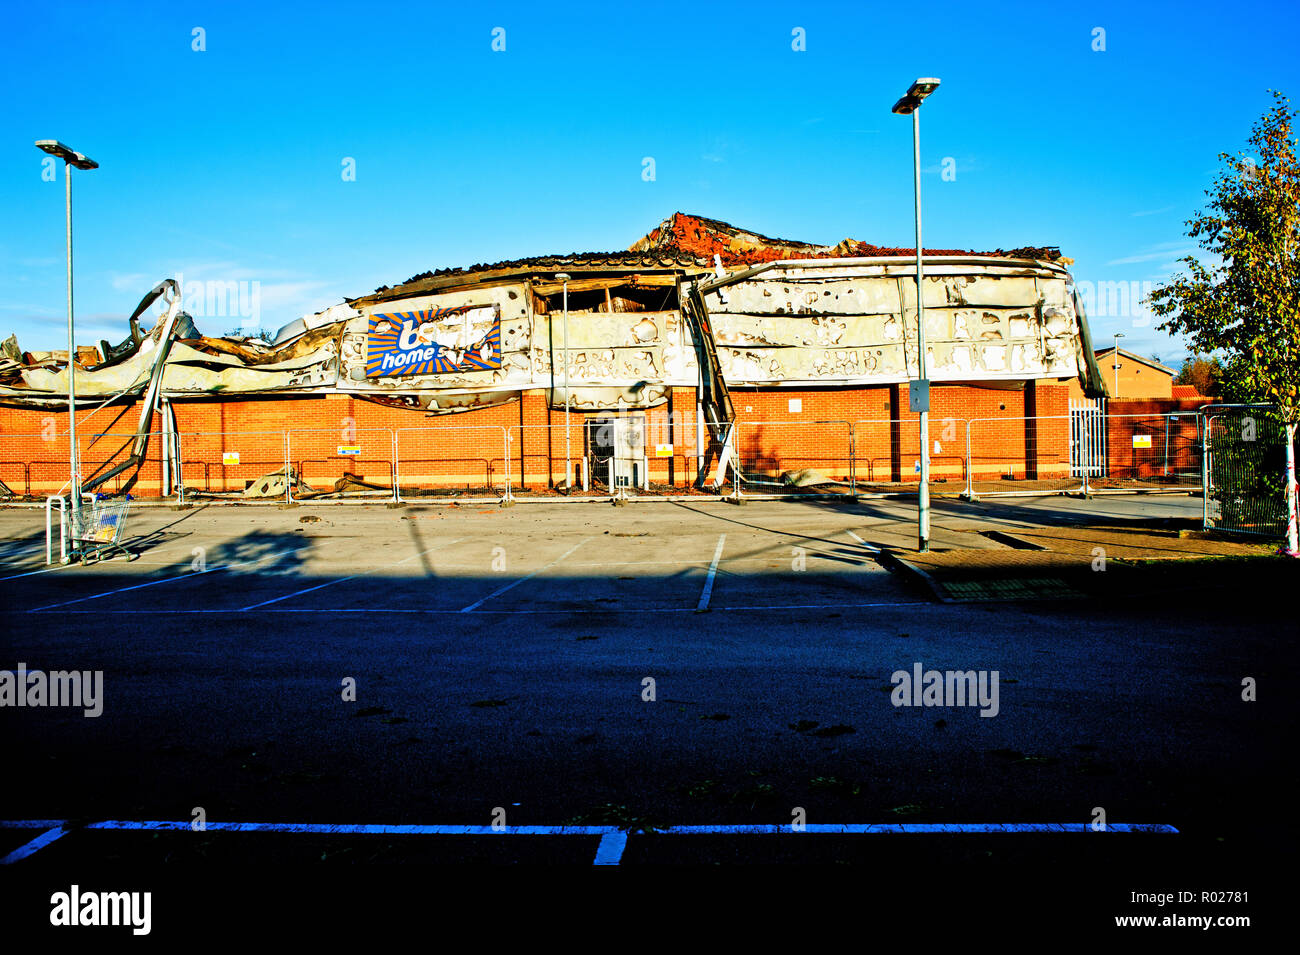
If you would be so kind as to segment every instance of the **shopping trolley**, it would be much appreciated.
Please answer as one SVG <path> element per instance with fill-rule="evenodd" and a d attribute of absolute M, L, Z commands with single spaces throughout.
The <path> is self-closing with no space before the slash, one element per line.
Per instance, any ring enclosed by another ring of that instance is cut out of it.
<path fill-rule="evenodd" d="M 129 562 L 139 556 L 130 552 L 120 543 L 125 525 L 129 498 L 124 495 L 120 500 L 102 499 L 97 495 L 88 503 L 72 511 L 71 538 L 73 551 L 80 551 L 83 563 L 90 564 L 119 554 L 125 556 Z"/>

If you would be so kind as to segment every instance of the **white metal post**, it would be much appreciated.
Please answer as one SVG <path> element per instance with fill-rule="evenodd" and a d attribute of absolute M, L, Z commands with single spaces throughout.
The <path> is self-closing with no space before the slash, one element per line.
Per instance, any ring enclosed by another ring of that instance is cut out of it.
<path fill-rule="evenodd" d="M 566 274 L 563 279 L 563 341 L 564 363 L 565 419 L 565 493 L 570 493 L 573 488 L 571 454 L 570 421 L 569 347 L 568 324 L 568 293 L 567 288 L 569 279 Z"/>
<path fill-rule="evenodd" d="M 1286 551 L 1292 556 L 1300 556 L 1300 529 L 1297 525 L 1297 494 L 1295 453 L 1296 423 L 1286 421 L 1284 428 L 1286 472 L 1285 505 L 1287 510 Z"/>
<path fill-rule="evenodd" d="M 1210 489 L 1210 429 L 1215 416 L 1205 416 L 1204 427 L 1202 434 L 1202 486 L 1203 510 L 1203 529 L 1210 529 L 1209 511 Z"/>
<path fill-rule="evenodd" d="M 65 160 L 66 260 L 67 266 L 68 396 L 70 459 L 71 491 L 71 505 L 75 513 L 80 505 L 80 481 L 75 412 L 75 345 L 73 279 L 73 243 L 71 197 L 71 164 Z"/>

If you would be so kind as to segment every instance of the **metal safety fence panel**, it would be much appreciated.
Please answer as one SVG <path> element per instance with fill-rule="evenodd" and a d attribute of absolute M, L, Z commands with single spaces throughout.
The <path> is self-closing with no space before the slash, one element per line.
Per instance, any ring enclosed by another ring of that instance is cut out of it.
<path fill-rule="evenodd" d="M 112 495 L 126 491 L 138 499 L 159 499 L 173 496 L 176 492 L 172 462 L 175 452 L 174 437 L 168 433 L 154 432 L 149 434 L 144 457 L 138 468 L 134 465 L 108 478 L 93 489 L 98 493 Z M 79 430 L 77 438 L 82 486 L 128 460 L 139 437 L 132 430 L 84 434 Z M 67 467 L 65 462 L 64 468 L 65 480 Z"/>
<path fill-rule="evenodd" d="M 1192 489 L 1201 483 L 1201 465 L 1203 420 L 1198 412 L 1147 414 L 1106 414 L 1105 419 L 1105 468 L 1103 473 L 1089 478 L 1090 489 Z"/>
<path fill-rule="evenodd" d="M 920 480 L 920 464 L 921 435 L 919 418 L 886 418 L 882 419 L 860 419 L 853 422 L 853 482 L 858 493 L 895 493 L 916 488 Z M 964 489 L 967 469 L 965 451 L 966 419 L 931 417 L 929 421 L 929 439 L 932 487 L 941 492 L 945 488 Z"/>
<path fill-rule="evenodd" d="M 51 427 L 41 432 L 0 434 L 0 494 L 20 498 L 41 498 L 66 491 L 69 483 L 69 449 L 68 434 Z"/>
<path fill-rule="evenodd" d="M 815 493 L 854 494 L 853 465 L 853 424 L 846 420 L 770 421 L 741 421 L 734 423 L 733 440 L 740 473 L 740 493 L 745 496 L 768 495 L 782 496 Z"/>
<path fill-rule="evenodd" d="M 253 432 L 182 432 L 178 434 L 180 493 L 182 501 L 236 496 L 249 499 L 285 498 L 284 477 L 288 469 L 286 438 L 284 431 L 257 431 Z"/>
<path fill-rule="evenodd" d="M 289 473 L 287 500 L 397 499 L 395 437 L 394 430 L 387 428 L 359 428 L 349 427 L 329 429 L 290 429 L 285 433 Z"/>
<path fill-rule="evenodd" d="M 461 426 L 399 427 L 394 433 L 396 485 L 399 500 L 457 498 L 501 498 L 508 495 L 510 484 L 510 462 L 506 428 L 499 426 Z"/>
<path fill-rule="evenodd" d="M 152 434 L 131 492 L 136 498 L 220 498 L 348 501 L 526 496 L 539 499 L 564 491 L 566 431 L 573 485 L 569 494 L 665 496 L 714 492 L 697 488 L 702 464 L 715 477 L 721 448 L 710 440 L 700 453 L 695 424 L 652 413 L 595 414 L 564 424 L 317 429 Z M 1283 455 L 1285 432 L 1276 414 L 1266 409 L 1212 409 L 1202 412 L 1106 415 L 1082 423 L 1078 415 L 930 419 L 927 438 L 933 491 L 982 496 L 1103 490 L 1208 490 L 1206 525 L 1272 534 L 1284 478 L 1280 462 L 1274 478 L 1265 463 Z M 745 496 L 914 492 L 919 478 L 921 437 L 918 419 L 737 421 L 730 441 Z M 40 499 L 66 490 L 69 470 L 67 434 L 51 431 L 0 435 L 0 496 Z M 124 431 L 78 435 L 83 478 L 108 470 L 131 454 L 136 435 Z M 105 481 L 102 493 L 121 493 L 135 468 Z"/>
<path fill-rule="evenodd" d="M 969 419 L 966 444 L 968 492 L 974 497 L 1048 493 L 1070 493 L 1086 491 L 1087 472 L 1077 473 L 1076 446 L 1071 446 L 1072 418 L 1069 414 L 1057 416 L 1022 416 Z"/>
<path fill-rule="evenodd" d="M 1205 493 L 1205 527 L 1261 536 L 1278 537 L 1285 533 L 1287 523 L 1285 475 L 1286 428 L 1277 412 L 1266 408 L 1248 408 L 1216 413 L 1210 411 L 1205 419 L 1203 480 Z"/>
<path fill-rule="evenodd" d="M 693 493 L 701 461 L 696 449 L 696 430 L 665 415 L 656 415 L 652 413 L 627 413 L 589 416 L 566 427 L 562 424 L 515 425 L 507 429 L 511 494 L 526 499 L 563 492 L 568 474 L 572 480 L 570 495 L 583 494 L 594 496 L 669 496 Z M 570 462 L 566 469 L 566 443 Z"/>

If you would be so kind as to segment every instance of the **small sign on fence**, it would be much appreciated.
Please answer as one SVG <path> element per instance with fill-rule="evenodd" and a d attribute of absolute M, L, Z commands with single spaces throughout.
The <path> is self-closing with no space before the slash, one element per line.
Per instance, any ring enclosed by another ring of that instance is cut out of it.
<path fill-rule="evenodd" d="M 222 453 L 222 466 L 237 466 L 240 462 L 240 453 L 236 451 L 232 452 L 228 451 Z"/>
<path fill-rule="evenodd" d="M 1135 449 L 1148 449 L 1152 448 L 1152 439 L 1151 435 L 1138 435 L 1136 434 L 1132 436 L 1132 447 Z"/>
<path fill-rule="evenodd" d="M 660 458 L 671 458 L 673 455 L 673 445 L 670 443 L 659 443 L 655 445 L 655 457 Z"/>

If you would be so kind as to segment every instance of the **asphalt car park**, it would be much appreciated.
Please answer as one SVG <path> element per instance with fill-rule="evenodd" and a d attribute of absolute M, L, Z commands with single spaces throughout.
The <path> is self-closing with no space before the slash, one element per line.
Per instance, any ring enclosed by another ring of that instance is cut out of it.
<path fill-rule="evenodd" d="M 186 864 L 425 862 L 841 862 L 878 864 L 905 844 L 981 866 L 1190 864 L 1266 859 L 1294 844 L 1276 792 L 1295 718 L 1271 691 L 1243 703 L 1242 678 L 1267 686 L 1295 669 L 1286 594 L 1221 589 L 966 605 L 941 603 L 882 556 L 915 540 L 914 510 L 905 502 L 592 504 L 383 508 L 379 506 L 136 508 L 130 519 L 136 561 L 48 567 L 38 511 L 1 511 L 6 668 L 102 672 L 102 715 L 67 707 L 4 707 L 0 719 L 24 770 L 3 788 L 1 847 L 17 868 L 54 874 L 85 863 Z M 935 548 L 1003 548 L 982 531 L 1057 522 L 1190 517 L 1200 502 L 1182 496 L 939 504 Z M 999 674 L 999 703 L 992 719 L 973 706 L 896 706 L 892 676 L 915 667 Z M 1112 824 L 1099 844 L 1096 809 Z"/>

